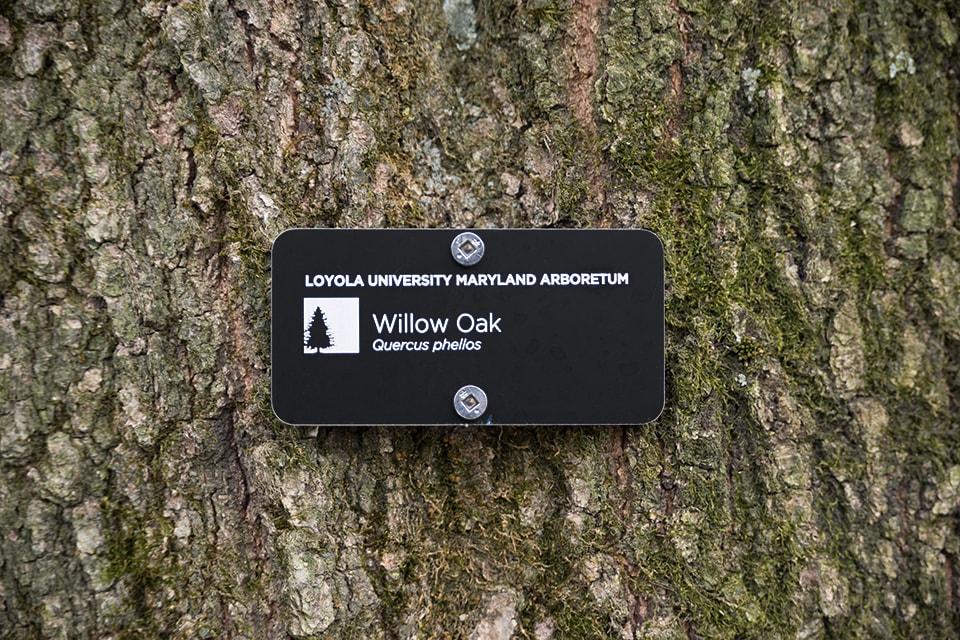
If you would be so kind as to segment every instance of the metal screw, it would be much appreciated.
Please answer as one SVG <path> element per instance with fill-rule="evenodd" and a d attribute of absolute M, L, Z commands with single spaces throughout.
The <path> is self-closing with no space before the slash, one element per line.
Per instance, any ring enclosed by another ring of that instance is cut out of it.
<path fill-rule="evenodd" d="M 457 235 L 454 239 L 451 245 L 451 252 L 456 262 L 464 266 L 471 266 L 477 264 L 483 256 L 485 247 L 483 242 L 479 236 L 472 232 L 464 232 Z"/>
<path fill-rule="evenodd" d="M 453 404 L 458 415 L 467 420 L 472 420 L 481 416 L 487 408 L 487 397 L 484 391 L 478 387 L 473 385 L 466 385 L 459 389 L 455 394 Z"/>

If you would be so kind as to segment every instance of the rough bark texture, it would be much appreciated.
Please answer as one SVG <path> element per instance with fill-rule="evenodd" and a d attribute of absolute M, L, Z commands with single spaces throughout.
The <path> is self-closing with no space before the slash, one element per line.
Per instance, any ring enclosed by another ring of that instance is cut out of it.
<path fill-rule="evenodd" d="M 958 6 L 953 1 L 441 0 L 186 0 L 179 2 L 26 0 L 0 3 L 0 637 L 493 638 L 936 638 L 960 635 L 960 240 L 958 236 Z M 276 233 L 293 226 L 640 226 L 659 233 L 667 249 L 667 409 L 658 422 L 646 426 L 554 429 L 497 427 L 320 429 L 284 427 L 269 409 L 269 252 Z"/>

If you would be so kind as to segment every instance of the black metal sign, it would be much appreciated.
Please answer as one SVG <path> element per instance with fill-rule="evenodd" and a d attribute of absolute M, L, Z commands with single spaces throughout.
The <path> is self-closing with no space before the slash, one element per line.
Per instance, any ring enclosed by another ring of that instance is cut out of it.
<path fill-rule="evenodd" d="M 641 230 L 375 230 L 295 229 L 282 233 L 274 242 L 272 258 L 272 404 L 277 417 L 290 424 L 330 425 L 483 423 L 488 424 L 639 424 L 657 419 L 664 404 L 664 260 L 662 243 L 652 232 Z"/>

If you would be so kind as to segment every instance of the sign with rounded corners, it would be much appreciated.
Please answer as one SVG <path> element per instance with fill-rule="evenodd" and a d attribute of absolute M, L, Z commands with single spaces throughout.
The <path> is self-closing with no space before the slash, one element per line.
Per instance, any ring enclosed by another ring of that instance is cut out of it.
<path fill-rule="evenodd" d="M 638 424 L 656 420 L 664 406 L 664 251 L 658 236 L 646 230 L 394 230 L 290 229 L 275 238 L 272 255 L 272 404 L 278 419 L 291 424 L 328 425 L 527 424 L 531 425 Z"/>

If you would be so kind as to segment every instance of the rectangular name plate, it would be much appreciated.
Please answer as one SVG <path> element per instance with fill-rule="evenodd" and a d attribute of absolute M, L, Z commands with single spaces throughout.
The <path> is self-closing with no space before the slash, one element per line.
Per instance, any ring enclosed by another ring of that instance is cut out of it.
<path fill-rule="evenodd" d="M 639 424 L 657 419 L 664 405 L 664 252 L 659 238 L 645 230 L 375 230 L 291 229 L 275 239 L 272 255 L 272 404 L 278 419 L 291 424 L 327 425 L 496 424 Z"/>

